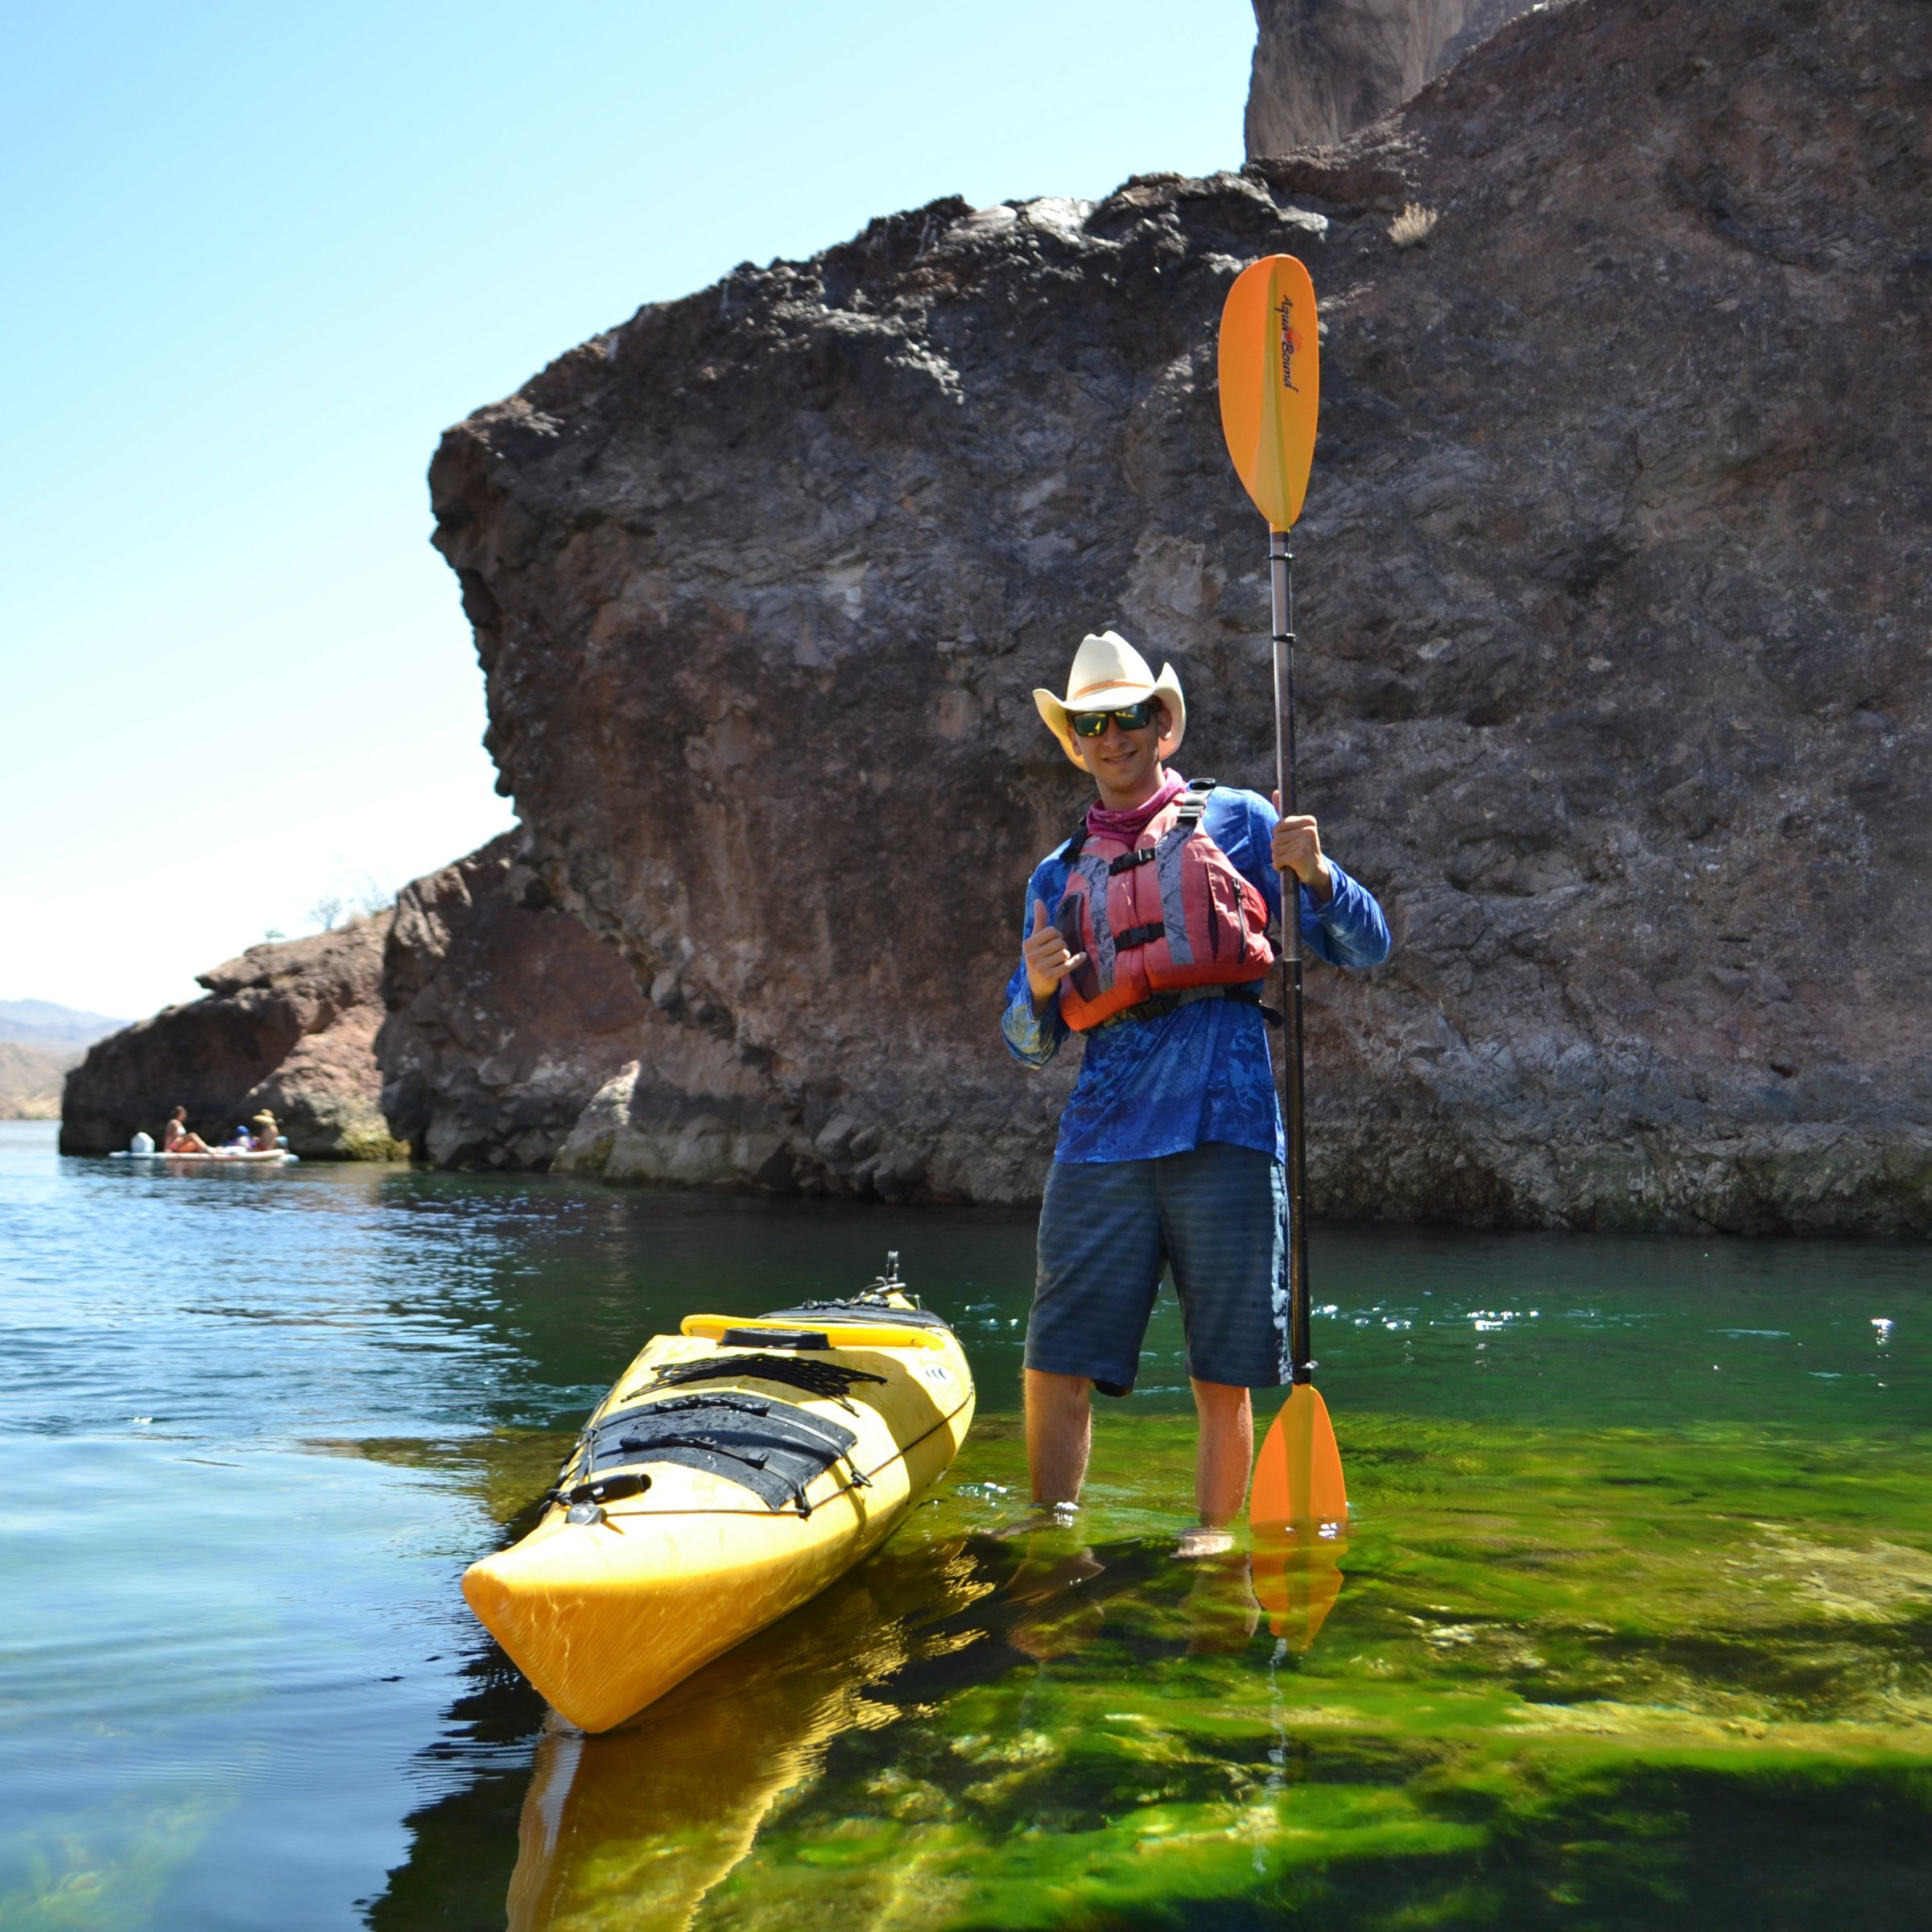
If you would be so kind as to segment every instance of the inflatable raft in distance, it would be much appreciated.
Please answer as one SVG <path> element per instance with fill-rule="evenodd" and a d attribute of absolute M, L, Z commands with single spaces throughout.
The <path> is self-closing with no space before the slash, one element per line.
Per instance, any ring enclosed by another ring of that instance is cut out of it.
<path fill-rule="evenodd" d="M 692 1672 L 806 1601 L 878 1546 L 954 1460 L 973 1419 L 975 1391 L 964 1352 L 950 1327 L 906 1293 L 892 1255 L 886 1274 L 857 1296 L 781 1310 L 753 1319 L 692 1314 L 676 1335 L 653 1338 L 592 1414 L 535 1528 L 517 1545 L 472 1565 L 461 1583 L 466 1601 L 522 1673 L 563 1716 L 587 1732 L 606 1730 L 643 1707 Z"/>
<path fill-rule="evenodd" d="M 237 1165 L 268 1166 L 298 1164 L 299 1157 L 285 1149 L 264 1151 L 219 1150 L 205 1153 L 168 1153 L 159 1150 L 113 1150 L 108 1158 L 134 1161 L 222 1166 Z"/>

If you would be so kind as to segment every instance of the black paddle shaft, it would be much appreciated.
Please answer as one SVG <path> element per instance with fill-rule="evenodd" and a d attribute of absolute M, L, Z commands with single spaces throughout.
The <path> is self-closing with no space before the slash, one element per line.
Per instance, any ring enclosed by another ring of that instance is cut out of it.
<path fill-rule="evenodd" d="M 1285 1227 L 1290 1306 L 1291 1380 L 1297 1384 L 1311 1381 L 1307 1233 L 1304 1115 L 1304 1019 L 1300 925 L 1300 881 L 1291 871 L 1282 875 L 1282 964 L 1284 1026 L 1282 1077 L 1286 1150 Z M 1275 530 L 1270 534 L 1269 557 L 1275 712 L 1277 787 L 1283 818 L 1297 812 L 1294 672 L 1293 559 L 1286 531 Z"/>

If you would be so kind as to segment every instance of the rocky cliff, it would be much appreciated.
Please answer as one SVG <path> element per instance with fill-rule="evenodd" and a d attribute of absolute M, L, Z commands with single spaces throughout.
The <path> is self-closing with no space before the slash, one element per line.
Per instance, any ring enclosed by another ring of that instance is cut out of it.
<path fill-rule="evenodd" d="M 1335 143 L 1391 111 L 1535 0 L 1253 0 L 1257 29 L 1245 121 L 1246 152 L 1250 159 L 1283 155 L 1306 146 Z"/>
<path fill-rule="evenodd" d="M 309 939 L 262 945 L 199 978 L 208 995 L 132 1026 L 94 1046 L 66 1083 L 60 1143 L 64 1153 L 100 1153 L 126 1146 L 138 1127 L 155 1135 L 173 1104 L 187 1105 L 192 1123 L 211 1139 L 266 1105 L 275 1112 L 298 1154 L 335 1158 L 423 1158 L 444 1167 L 545 1168 L 600 1088 L 636 1057 L 646 1005 L 614 952 L 550 905 L 509 835 L 404 889 L 393 912 Z"/>
<path fill-rule="evenodd" d="M 1035 720 L 1028 687 L 1058 682 L 1082 632 L 1111 622 L 1179 668 L 1191 701 L 1185 770 L 1263 783 L 1269 737 L 1261 535 L 1219 446 L 1214 322 L 1238 266 L 1274 249 L 1302 254 L 1325 299 L 1323 431 L 1300 548 L 1307 790 L 1339 857 L 1386 895 L 1399 935 L 1397 962 L 1371 976 L 1314 976 L 1312 1176 L 1320 1212 L 1538 1224 L 1892 1228 L 1932 1226 L 1932 1064 L 1921 980 L 1928 931 L 1926 561 L 1932 517 L 1922 448 L 1932 261 L 1924 246 L 1932 10 L 1907 1 L 1581 0 L 1516 19 L 1389 119 L 1348 143 L 1201 181 L 1149 176 L 1099 202 L 914 210 L 810 262 L 741 268 L 712 291 L 641 312 L 448 434 L 431 472 L 440 544 L 459 573 L 488 680 L 492 746 L 548 891 L 618 947 L 669 1027 L 579 1147 L 584 1162 L 689 1147 L 687 1177 L 1006 1200 L 1037 1188 L 1067 1071 L 1034 1077 L 1007 1061 L 997 1030 L 1029 865 L 1072 824 L 1082 786 Z"/>
<path fill-rule="evenodd" d="M 440 1167 L 547 1167 L 593 1096 L 638 1055 L 647 1006 L 613 949 L 593 940 L 575 920 L 551 906 L 540 881 L 517 858 L 517 835 L 506 834 L 468 858 L 407 886 L 399 895 L 386 949 L 381 993 L 388 1013 L 374 1042 L 383 1111 L 392 1133 Z"/>
<path fill-rule="evenodd" d="M 159 1137 L 162 1123 L 175 1104 L 186 1106 L 191 1126 L 213 1142 L 265 1107 L 273 1112 L 295 1151 L 306 1156 L 381 1158 L 402 1154 L 381 1113 L 373 1041 L 381 1018 L 380 974 L 391 917 L 385 914 L 307 939 L 261 944 L 196 978 L 206 997 L 163 1011 L 94 1045 L 67 1080 L 62 1105 L 61 1152 L 94 1154 L 126 1147 L 137 1129 Z"/>

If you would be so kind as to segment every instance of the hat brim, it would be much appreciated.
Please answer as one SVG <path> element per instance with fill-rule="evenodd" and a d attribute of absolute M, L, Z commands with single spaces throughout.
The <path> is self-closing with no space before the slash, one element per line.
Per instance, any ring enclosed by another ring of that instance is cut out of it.
<path fill-rule="evenodd" d="M 1158 677 L 1151 682 L 1129 680 L 1084 692 L 1081 703 L 1070 706 L 1044 687 L 1035 687 L 1032 695 L 1040 716 L 1060 743 L 1068 759 L 1085 772 L 1089 768 L 1079 753 L 1068 720 L 1072 712 L 1117 709 L 1150 698 L 1158 698 L 1168 710 L 1170 729 L 1159 741 L 1159 754 L 1163 759 L 1175 755 L 1184 736 L 1187 724 L 1186 707 L 1179 679 L 1170 664 L 1164 663 Z"/>

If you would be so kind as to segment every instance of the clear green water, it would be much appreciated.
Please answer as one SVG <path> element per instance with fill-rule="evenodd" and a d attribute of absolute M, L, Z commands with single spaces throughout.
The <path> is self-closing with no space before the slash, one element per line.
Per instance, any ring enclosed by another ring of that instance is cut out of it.
<path fill-rule="evenodd" d="M 1075 1534 L 1001 1541 L 1023 1480 L 1013 1407 L 1032 1236 L 1029 1216 L 771 1203 L 364 1169 L 171 1176 L 54 1158 L 51 1129 L 0 1125 L 0 1928 L 939 1927 L 1919 1927 L 1932 1874 L 1932 1262 L 1926 1249 L 1319 1231 L 1317 1344 L 1356 1508 L 1337 1601 L 1315 1635 L 1257 1612 L 1243 1561 L 1187 1567 L 1167 1554 L 1187 1488 L 1189 1432 L 1172 1310 L 1158 1317 L 1141 1394 L 1102 1414 L 1091 1506 Z M 464 1612 L 455 1580 L 468 1559 L 512 1533 L 583 1412 L 645 1335 L 696 1305 L 744 1312 L 861 1281 L 893 1245 L 927 1299 L 960 1322 L 981 1384 L 982 1419 L 946 1488 L 873 1563 L 622 1731 L 590 1740 L 555 1728 Z"/>

